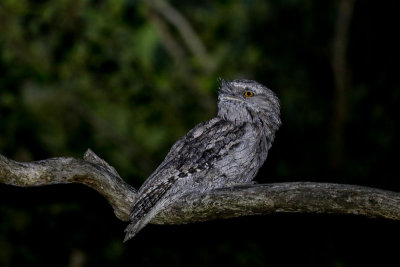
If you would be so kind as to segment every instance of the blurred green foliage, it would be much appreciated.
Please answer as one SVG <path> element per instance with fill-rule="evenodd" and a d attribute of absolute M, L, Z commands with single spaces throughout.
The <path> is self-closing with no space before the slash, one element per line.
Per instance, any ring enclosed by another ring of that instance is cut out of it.
<path fill-rule="evenodd" d="M 346 94 L 348 105 L 343 135 L 344 145 L 340 166 L 331 163 L 333 111 L 335 91 L 331 60 L 338 1 L 296 0 L 268 1 L 259 0 L 189 1 L 169 1 L 170 5 L 160 7 L 156 1 L 114 0 L 1 0 L 0 5 L 0 153 L 15 160 L 28 161 L 61 156 L 81 157 L 86 149 L 90 148 L 116 168 L 125 180 L 137 188 L 163 159 L 173 142 L 198 123 L 213 117 L 216 111 L 217 79 L 251 78 L 275 90 L 281 99 L 283 123 L 265 166 L 256 179 L 261 182 L 309 180 L 362 184 L 400 191 L 397 166 L 400 87 L 398 81 L 399 42 L 395 37 L 398 31 L 398 1 L 356 1 L 350 28 L 347 58 L 348 90 Z M 128 244 L 121 244 L 123 223 L 117 221 L 107 203 L 92 190 L 75 185 L 25 189 L 0 185 L 0 266 L 33 265 L 81 266 L 78 260 L 91 266 L 118 264 L 208 266 L 222 262 L 240 266 L 278 265 L 289 260 L 281 250 L 295 254 L 300 263 L 336 266 L 345 266 L 355 264 L 360 254 L 347 252 L 348 247 L 339 240 L 353 234 L 361 240 L 354 246 L 363 246 L 363 229 L 385 228 L 388 235 L 397 225 L 353 219 L 345 232 L 328 232 L 324 238 L 313 231 L 321 225 L 328 228 L 336 224 L 345 228 L 347 224 L 337 218 L 273 217 L 244 219 L 188 226 L 151 226 Z M 189 25 L 204 48 L 196 47 L 181 30 Z M 169 6 L 186 20 L 175 23 L 166 15 Z M 293 229 L 283 234 L 293 220 L 309 232 L 308 236 Z M 375 234 L 371 239 L 383 242 L 381 235 Z M 281 238 L 293 243 L 289 247 Z M 280 230 L 270 233 L 271 227 Z"/>

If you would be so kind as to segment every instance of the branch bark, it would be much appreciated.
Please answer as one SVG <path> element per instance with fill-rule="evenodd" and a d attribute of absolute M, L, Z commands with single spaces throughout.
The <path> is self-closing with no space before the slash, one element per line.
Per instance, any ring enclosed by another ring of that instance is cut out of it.
<path fill-rule="evenodd" d="M 136 191 L 135 189 L 123 181 L 113 167 L 100 158 L 93 152 L 89 149 L 84 155 L 84 159 L 79 159 L 62 157 L 32 162 L 17 162 L 0 155 L 0 183 L 24 187 L 29 187 L 56 184 L 81 183 L 94 189 L 106 198 L 113 208 L 116 216 L 121 220 L 127 221 L 129 217 L 130 208 L 135 199 Z"/>
<path fill-rule="evenodd" d="M 195 192 L 184 196 L 169 206 L 155 217 L 151 223 L 156 224 L 180 224 L 251 215 L 257 215 L 281 212 L 302 213 L 329 213 L 363 215 L 369 217 L 377 217 L 395 220 L 400 220 L 400 193 L 393 192 L 361 186 L 339 184 L 300 182 L 264 184 L 243 185 L 227 188 L 223 188 L 204 193 Z M 17 162 L 0 155 L 0 182 L 16 186 L 39 186 L 52 184 L 81 183 L 94 189 L 104 196 L 114 209 L 115 214 L 120 220 L 127 221 L 129 217 L 130 208 L 135 199 L 137 191 L 123 181 L 113 167 L 100 158 L 89 149 L 85 154 L 83 159 L 67 158 L 55 158 L 28 163 Z"/>

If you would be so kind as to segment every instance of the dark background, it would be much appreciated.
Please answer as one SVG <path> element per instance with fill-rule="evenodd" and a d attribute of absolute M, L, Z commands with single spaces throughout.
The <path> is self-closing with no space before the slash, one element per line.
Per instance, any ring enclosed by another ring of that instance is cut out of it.
<path fill-rule="evenodd" d="M 217 77 L 255 79 L 275 91 L 281 99 L 283 123 L 265 164 L 256 178 L 257 182 L 312 181 L 365 185 L 400 192 L 400 179 L 398 174 L 400 89 L 399 82 L 399 1 L 291 0 L 269 1 L 256 0 L 194 1 L 70 0 L 51 1 L 4 0 L 0 2 L 0 153 L 17 161 L 30 161 L 61 156 L 81 157 L 87 148 L 92 149 L 117 169 L 124 179 L 137 188 L 162 160 L 173 143 L 195 125 L 216 115 Z M 178 226 L 147 226 L 135 239 L 123 244 L 123 230 L 126 224 L 117 220 L 110 206 L 99 194 L 81 185 L 60 185 L 36 188 L 22 188 L 0 185 L 0 266 L 96 266 L 103 265 L 126 266 L 211 266 L 215 265 L 260 266 L 304 265 L 309 266 L 387 266 L 398 263 L 400 228 L 399 222 L 351 216 L 284 214 L 249 217 Z"/>

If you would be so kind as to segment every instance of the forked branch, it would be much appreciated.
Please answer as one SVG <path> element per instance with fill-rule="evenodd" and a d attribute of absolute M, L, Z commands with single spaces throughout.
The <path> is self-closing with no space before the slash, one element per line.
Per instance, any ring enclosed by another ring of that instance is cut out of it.
<path fill-rule="evenodd" d="M 245 185 L 214 190 L 206 193 L 193 193 L 186 195 L 166 208 L 153 219 L 152 224 L 179 224 L 225 218 L 282 212 L 351 214 L 400 220 L 400 193 L 393 192 L 361 186 L 323 183 L 295 182 L 291 183 Z M 123 181 L 114 168 L 109 165 L 90 150 L 84 154 L 84 159 L 66 158 L 55 158 L 28 163 L 17 162 L 0 155 L 0 182 L 16 186 L 40 186 L 52 184 L 75 183 L 81 183 L 94 189 L 104 196 L 114 209 L 115 214 L 120 220 L 128 221 L 130 208 L 135 199 L 137 191 Z"/>

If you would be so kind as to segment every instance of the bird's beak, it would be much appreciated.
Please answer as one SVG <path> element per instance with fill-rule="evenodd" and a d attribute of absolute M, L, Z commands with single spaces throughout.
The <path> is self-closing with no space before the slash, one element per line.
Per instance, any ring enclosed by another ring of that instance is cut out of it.
<path fill-rule="evenodd" d="M 244 101 L 234 96 L 228 95 L 220 95 L 218 99 L 220 101 L 235 101 L 242 102 Z"/>

